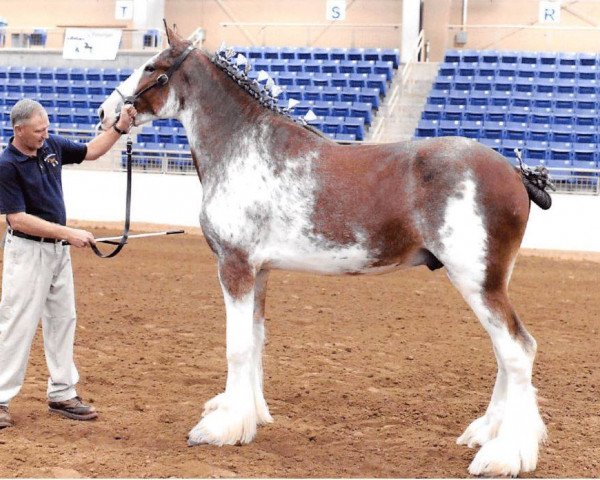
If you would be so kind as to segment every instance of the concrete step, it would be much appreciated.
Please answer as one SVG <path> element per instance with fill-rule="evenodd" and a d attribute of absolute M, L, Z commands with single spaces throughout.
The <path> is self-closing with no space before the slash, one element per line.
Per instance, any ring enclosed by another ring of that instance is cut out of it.
<path fill-rule="evenodd" d="M 409 73 L 409 77 L 403 89 L 398 91 L 398 95 L 393 106 L 389 104 L 390 100 L 381 108 L 378 123 L 371 130 L 369 138 L 372 141 L 378 141 L 385 142 L 406 140 L 412 138 L 431 87 L 438 70 L 438 63 L 414 64 Z"/>

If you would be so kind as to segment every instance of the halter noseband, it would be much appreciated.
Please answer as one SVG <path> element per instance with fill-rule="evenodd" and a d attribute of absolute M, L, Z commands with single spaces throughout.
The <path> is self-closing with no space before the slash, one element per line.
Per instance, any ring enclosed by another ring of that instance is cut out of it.
<path fill-rule="evenodd" d="M 134 104 L 143 94 L 156 87 L 161 87 L 167 84 L 173 74 L 178 69 L 188 56 L 196 48 L 192 45 L 189 45 L 178 57 L 171 67 L 166 72 L 159 75 L 155 81 L 138 92 L 130 96 L 126 96 L 121 93 L 117 87 L 115 91 L 122 97 L 124 104 Z"/>

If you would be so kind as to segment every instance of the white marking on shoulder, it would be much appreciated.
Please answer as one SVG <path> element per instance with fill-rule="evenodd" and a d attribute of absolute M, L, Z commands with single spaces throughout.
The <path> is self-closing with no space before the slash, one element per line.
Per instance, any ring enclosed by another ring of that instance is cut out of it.
<path fill-rule="evenodd" d="M 246 141 L 240 150 L 244 154 L 229 160 L 222 177 L 212 184 L 208 180 L 204 186 L 203 218 L 223 241 L 236 245 L 249 252 L 252 263 L 257 265 L 268 263 L 273 267 L 333 274 L 361 272 L 370 264 L 368 250 L 365 245 L 365 235 L 361 232 L 355 232 L 356 242 L 344 245 L 337 244 L 314 233 L 314 227 L 311 220 L 314 210 L 316 182 L 312 177 L 311 166 L 315 154 L 288 159 L 282 169 L 275 174 L 267 159 L 262 157 L 264 151 L 253 142 Z"/>

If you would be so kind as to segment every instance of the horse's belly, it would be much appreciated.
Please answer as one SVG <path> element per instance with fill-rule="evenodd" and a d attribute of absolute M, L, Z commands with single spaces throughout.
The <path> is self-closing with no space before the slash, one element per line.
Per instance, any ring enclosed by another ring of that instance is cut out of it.
<path fill-rule="evenodd" d="M 388 272 L 405 266 L 399 263 L 380 264 L 367 249 L 360 245 L 356 244 L 348 246 L 328 246 L 328 248 L 319 248 L 308 244 L 288 243 L 277 245 L 271 245 L 256 254 L 260 262 L 276 269 L 304 271 L 330 275 L 359 274 L 376 274 Z"/>

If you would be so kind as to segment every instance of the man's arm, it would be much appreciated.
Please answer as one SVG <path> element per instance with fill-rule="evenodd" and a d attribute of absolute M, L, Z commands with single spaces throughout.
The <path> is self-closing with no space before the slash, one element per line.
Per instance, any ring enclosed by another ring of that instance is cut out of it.
<path fill-rule="evenodd" d="M 7 221 L 13 229 L 31 235 L 47 238 L 54 238 L 68 241 L 72 245 L 76 247 L 84 247 L 95 243 L 93 234 L 84 230 L 76 229 L 49 222 L 33 215 L 28 214 L 24 212 L 6 214 Z"/>
<path fill-rule="evenodd" d="M 117 141 L 120 138 L 121 134 L 111 127 L 97 136 L 87 144 L 87 153 L 84 160 L 95 160 L 106 154 Z M 128 131 L 130 128 L 134 118 L 137 113 L 133 105 L 124 105 L 121 109 L 119 120 L 116 125 L 117 128 L 122 131 Z"/>

